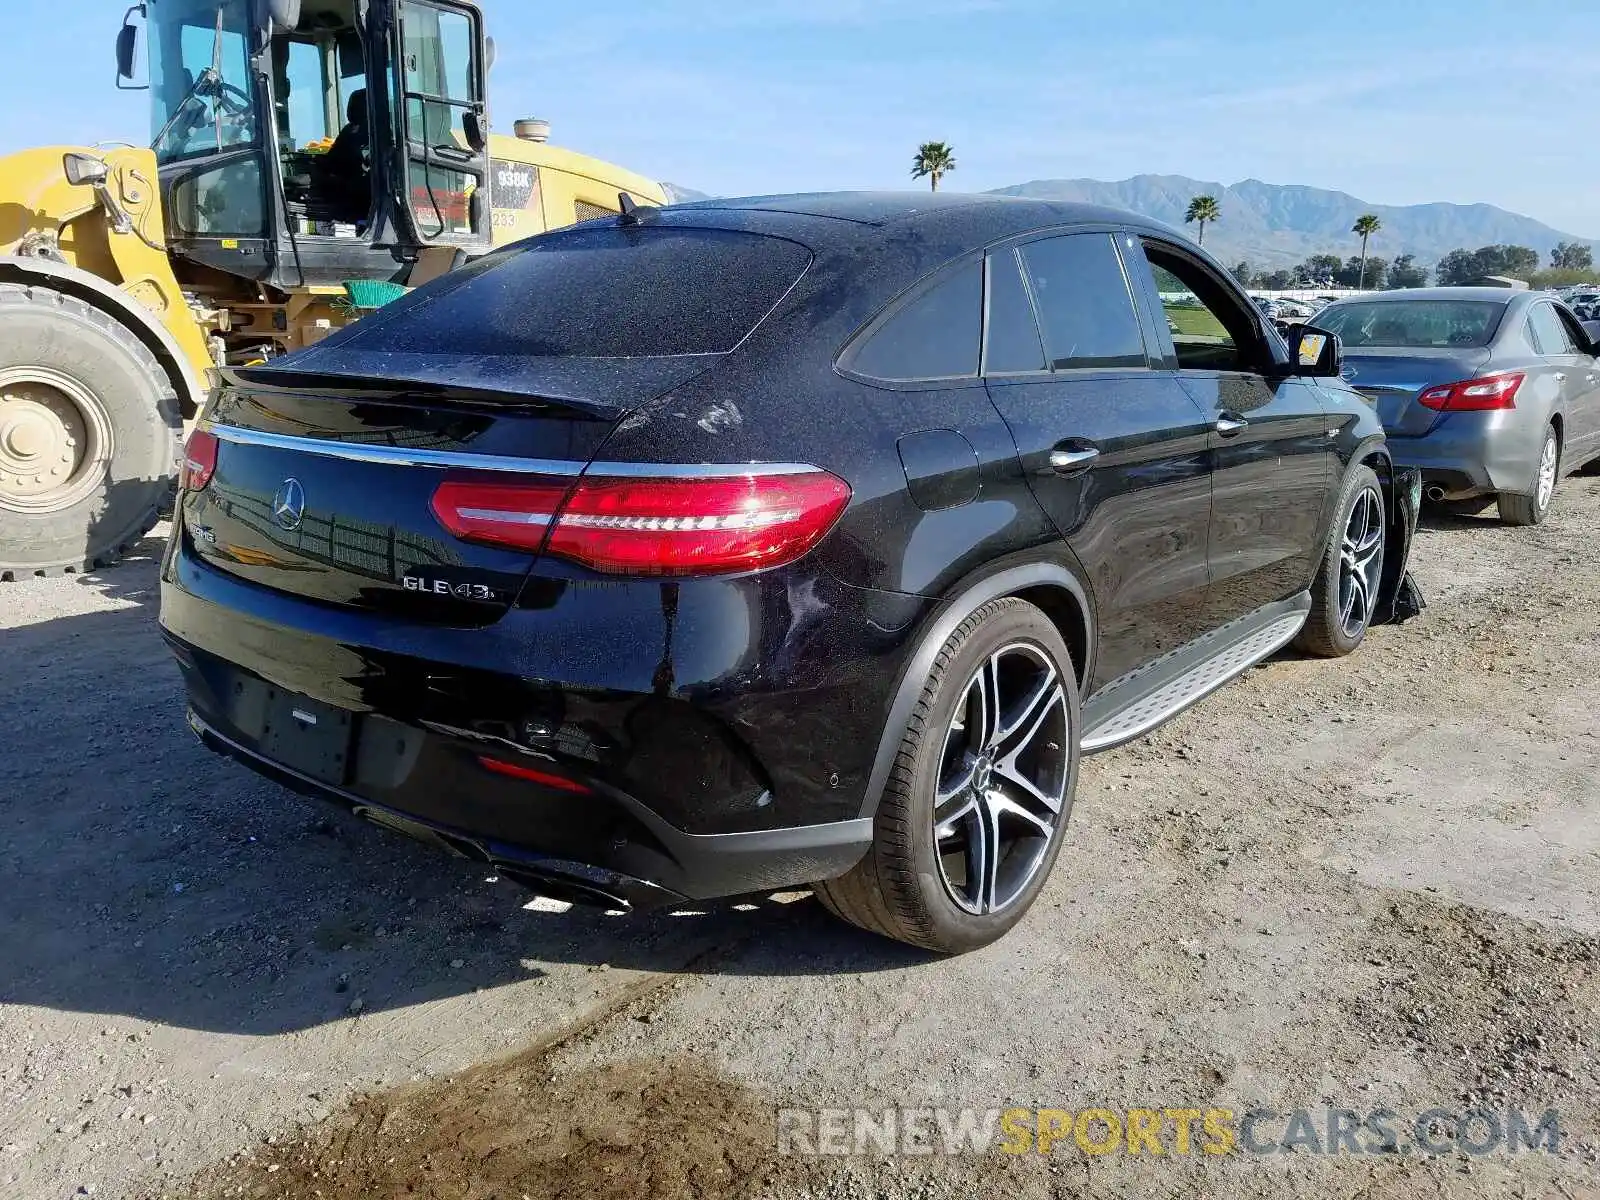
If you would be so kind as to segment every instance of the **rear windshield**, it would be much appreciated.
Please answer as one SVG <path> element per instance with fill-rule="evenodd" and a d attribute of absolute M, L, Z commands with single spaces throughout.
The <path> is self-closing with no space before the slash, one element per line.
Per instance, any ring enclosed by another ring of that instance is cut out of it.
<path fill-rule="evenodd" d="M 1346 348 L 1369 347 L 1483 347 L 1492 339 L 1506 305 L 1491 301 L 1445 300 L 1419 300 L 1344 303 L 1326 309 L 1314 319 L 1317 326 L 1339 335 Z"/>
<path fill-rule="evenodd" d="M 350 351 L 527 357 L 625 358 L 723 353 L 737 346 L 809 265 L 810 252 L 795 242 L 735 231 L 611 226 L 567 231 L 541 237 L 468 268 L 389 315 L 357 323 L 342 345 Z"/>

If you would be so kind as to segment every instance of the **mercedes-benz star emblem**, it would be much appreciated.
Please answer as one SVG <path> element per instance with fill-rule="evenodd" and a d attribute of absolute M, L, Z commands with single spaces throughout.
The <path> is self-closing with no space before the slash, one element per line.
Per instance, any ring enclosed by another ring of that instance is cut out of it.
<path fill-rule="evenodd" d="M 1340 371 L 1340 378 L 1347 383 L 1352 381 L 1357 377 L 1357 372 L 1355 368 L 1345 364 Z"/>
<path fill-rule="evenodd" d="M 291 478 L 283 481 L 274 495 L 271 510 L 274 521 L 285 530 L 292 531 L 299 528 L 304 513 L 305 499 L 303 487 L 298 480 Z"/>

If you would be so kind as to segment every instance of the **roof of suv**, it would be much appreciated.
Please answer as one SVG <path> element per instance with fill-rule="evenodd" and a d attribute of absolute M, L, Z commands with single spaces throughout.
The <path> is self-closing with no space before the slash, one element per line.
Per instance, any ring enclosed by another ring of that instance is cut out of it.
<path fill-rule="evenodd" d="M 795 218 L 807 218 L 802 239 L 817 249 L 860 239 L 864 227 L 894 226 L 913 229 L 939 240 L 978 244 L 1037 229 L 1079 225 L 1118 224 L 1173 236 L 1174 229 L 1130 212 L 1086 204 L 988 194 L 913 192 L 833 192 L 707 200 L 665 208 L 656 219 L 668 222 L 693 221 L 696 215 L 737 215 L 741 228 L 779 232 L 781 226 L 797 232 Z"/>

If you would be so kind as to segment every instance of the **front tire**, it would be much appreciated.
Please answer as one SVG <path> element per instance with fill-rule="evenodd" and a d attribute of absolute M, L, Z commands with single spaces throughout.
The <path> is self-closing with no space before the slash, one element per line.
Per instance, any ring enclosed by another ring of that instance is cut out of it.
<path fill-rule="evenodd" d="M 1557 429 L 1552 425 L 1547 428 L 1538 463 L 1535 468 L 1530 495 L 1503 493 L 1497 498 L 1501 523 L 1511 526 L 1524 527 L 1542 524 L 1549 512 L 1556 484 L 1559 478 L 1561 447 Z"/>
<path fill-rule="evenodd" d="M 1382 488 L 1375 473 L 1366 465 L 1357 465 L 1348 473 L 1335 510 L 1336 516 L 1322 561 L 1311 590 L 1312 608 L 1295 644 L 1304 652 L 1321 657 L 1340 657 L 1352 653 L 1364 639 L 1376 606 L 1378 589 L 1382 579 L 1387 520 Z"/>
<path fill-rule="evenodd" d="M 962 953 L 992 943 L 1015 925 L 1038 896 L 1059 852 L 1070 813 L 1079 756 L 1079 701 L 1071 656 L 1058 630 L 1038 607 L 1009 596 L 984 605 L 961 623 L 942 647 L 915 706 L 876 815 L 874 843 L 863 861 L 842 877 L 814 885 L 820 901 L 837 916 L 870 931 L 942 954 Z"/>
<path fill-rule="evenodd" d="M 0 581 L 108 565 L 153 527 L 174 488 L 181 430 L 179 406 L 170 378 L 140 339 L 111 315 L 76 298 L 49 288 L 0 283 Z"/>

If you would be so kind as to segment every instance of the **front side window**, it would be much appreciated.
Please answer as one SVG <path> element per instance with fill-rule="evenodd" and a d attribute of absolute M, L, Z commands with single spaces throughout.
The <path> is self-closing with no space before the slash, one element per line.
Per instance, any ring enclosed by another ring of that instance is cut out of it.
<path fill-rule="evenodd" d="M 846 366 L 859 374 L 888 381 L 907 381 L 975 376 L 978 371 L 982 314 L 983 262 L 979 258 L 964 264 L 922 291 L 871 332 L 849 355 Z"/>
<path fill-rule="evenodd" d="M 1259 367 L 1255 361 L 1259 348 L 1253 315 L 1218 278 L 1188 258 L 1147 241 L 1144 249 L 1180 370 L 1251 371 Z"/>
<path fill-rule="evenodd" d="M 1050 238 L 1026 244 L 1019 249 L 1037 311 L 1051 370 L 1142 367 L 1148 362 L 1140 325 L 1119 256 L 1109 234 L 1080 234 Z"/>
<path fill-rule="evenodd" d="M 248 0 L 148 0 L 148 31 L 153 147 L 161 164 L 253 144 L 258 136 L 247 52 Z"/>

